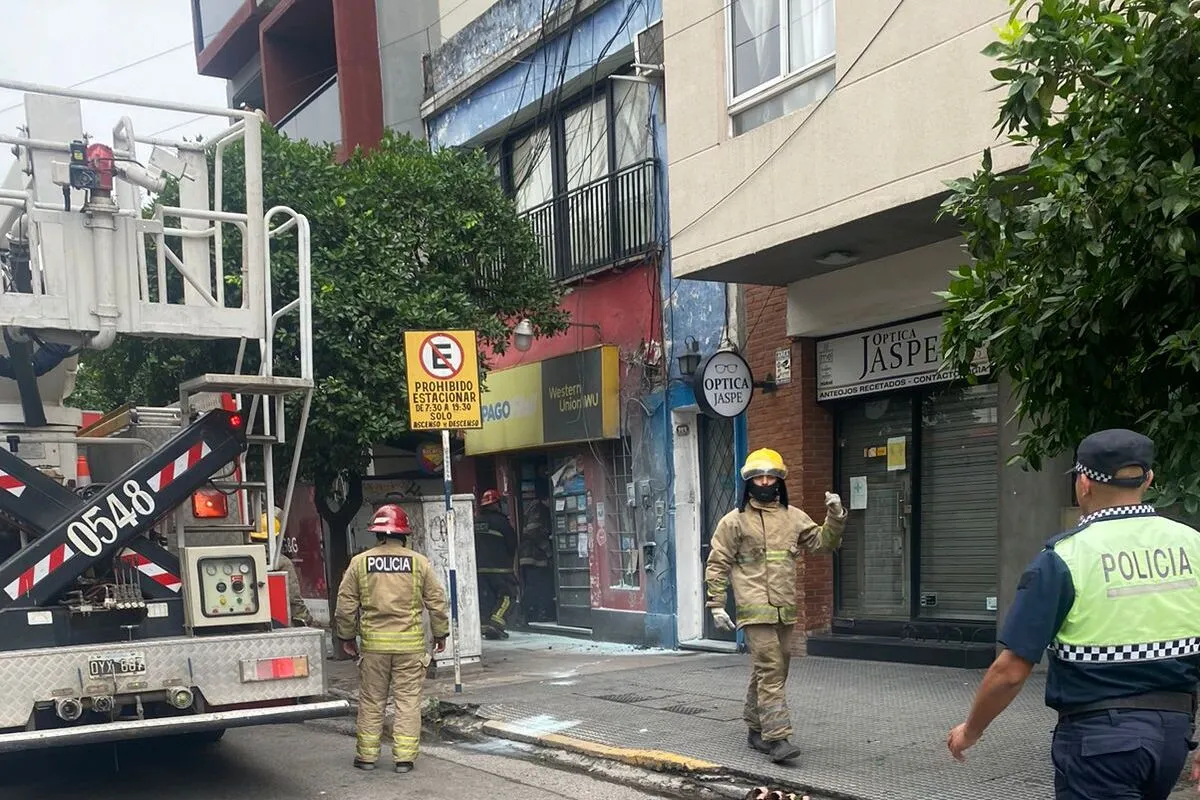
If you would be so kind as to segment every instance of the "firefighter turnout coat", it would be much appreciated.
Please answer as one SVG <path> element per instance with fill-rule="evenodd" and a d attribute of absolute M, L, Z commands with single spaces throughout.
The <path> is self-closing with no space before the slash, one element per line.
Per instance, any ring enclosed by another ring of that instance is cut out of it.
<path fill-rule="evenodd" d="M 727 588 L 732 584 L 736 608 L 737 627 L 755 624 L 795 624 L 797 620 L 796 594 L 796 561 L 804 553 L 832 552 L 840 545 L 847 518 L 827 514 L 824 525 L 819 526 L 802 510 L 794 506 L 785 507 L 776 502 L 765 504 L 750 500 L 744 511 L 735 509 L 720 519 L 713 536 L 705 574 L 709 609 L 725 607 Z"/>
<path fill-rule="evenodd" d="M 389 540 L 353 557 L 340 584 L 336 607 L 335 634 L 341 640 L 353 640 L 357 634 L 362 637 L 361 650 L 365 653 L 426 653 L 422 611 L 428 609 L 433 638 L 446 638 L 449 633 L 449 619 L 446 595 L 429 562 L 424 556 L 404 546 L 398 541 Z"/>

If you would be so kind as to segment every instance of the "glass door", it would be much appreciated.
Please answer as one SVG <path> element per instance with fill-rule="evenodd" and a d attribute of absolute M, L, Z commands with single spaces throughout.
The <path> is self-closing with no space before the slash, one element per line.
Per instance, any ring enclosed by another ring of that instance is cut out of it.
<path fill-rule="evenodd" d="M 913 401 L 908 395 L 850 401 L 837 411 L 840 476 L 839 492 L 849 512 L 844 540 L 837 562 L 839 583 L 838 612 L 841 616 L 886 619 L 907 619 L 911 618 L 910 571 L 912 496 L 911 464 L 913 453 Z"/>

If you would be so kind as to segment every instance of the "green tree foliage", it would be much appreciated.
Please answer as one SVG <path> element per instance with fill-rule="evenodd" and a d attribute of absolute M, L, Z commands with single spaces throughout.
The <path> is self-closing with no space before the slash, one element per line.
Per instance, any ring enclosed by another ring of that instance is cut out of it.
<path fill-rule="evenodd" d="M 559 289 L 540 266 L 536 242 L 500 188 L 481 154 L 444 150 L 432 154 L 425 143 L 388 132 L 376 149 L 356 152 L 339 165 L 331 148 L 294 141 L 263 127 L 265 209 L 284 204 L 307 216 L 311 229 L 314 359 L 316 386 L 302 459 L 302 476 L 316 484 L 319 508 L 336 533 L 344 531 L 361 501 L 361 484 L 372 445 L 391 442 L 407 430 L 407 400 L 402 333 L 414 329 L 473 329 L 494 352 L 504 353 L 513 321 L 527 316 L 541 334 L 565 330 Z M 126 402 L 160 404 L 177 400 L 180 381 L 203 372 L 233 372 L 237 349 L 236 341 L 200 342 L 125 337 L 107 351 L 85 354 L 73 403 L 106 410 Z M 296 298 L 295 232 L 272 246 L 273 302 L 277 309 Z M 243 153 L 235 146 L 225 156 L 224 204 L 227 209 L 244 209 Z M 296 375 L 296 316 L 283 317 L 277 340 L 275 374 Z M 242 242 L 234 230 L 225 235 L 226 291 L 238 296 Z M 350 489 L 340 514 L 326 503 L 339 475 Z M 162 198 L 165 205 L 174 204 L 178 188 L 169 188 Z M 257 347 L 251 346 L 248 372 L 257 370 Z M 173 278 L 167 290 L 176 296 L 183 287 Z"/>
<path fill-rule="evenodd" d="M 944 210 L 962 221 L 972 264 L 958 269 L 944 297 L 949 304 L 944 341 L 947 357 L 964 371 L 977 348 L 985 346 L 995 367 L 1012 375 L 1018 396 L 1018 416 L 1030 423 L 1020 439 L 1023 459 L 1036 469 L 1044 458 L 1072 450 L 1081 437 L 1096 429 L 1117 426 L 1140 429 L 1157 440 L 1157 501 L 1165 506 L 1180 500 L 1189 516 L 1200 508 L 1200 178 L 1196 154 L 1200 139 L 1200 4 L 1162 0 L 1042 0 L 1027 13 L 1020 0 L 1007 27 L 984 52 L 1003 63 L 991 73 L 1006 91 L 997 126 L 1029 153 L 1028 168 L 997 174 L 988 152 L 974 177 L 953 182 Z"/>

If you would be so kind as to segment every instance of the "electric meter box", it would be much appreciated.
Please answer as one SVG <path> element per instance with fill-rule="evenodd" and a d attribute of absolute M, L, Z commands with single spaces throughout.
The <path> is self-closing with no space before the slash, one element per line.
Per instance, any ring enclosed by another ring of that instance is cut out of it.
<path fill-rule="evenodd" d="M 189 629 L 271 623 L 265 548 L 257 544 L 244 545 L 189 547 L 183 549 L 181 562 L 185 592 L 185 622 Z"/>

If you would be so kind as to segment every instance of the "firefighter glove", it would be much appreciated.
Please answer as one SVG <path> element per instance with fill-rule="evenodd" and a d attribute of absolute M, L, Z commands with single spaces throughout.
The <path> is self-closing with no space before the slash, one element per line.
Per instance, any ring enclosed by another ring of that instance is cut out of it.
<path fill-rule="evenodd" d="M 722 608 L 714 608 L 710 610 L 715 627 L 722 631 L 731 631 L 735 630 L 735 624 L 726 611 Z"/>
<path fill-rule="evenodd" d="M 343 640 L 341 643 L 342 652 L 349 657 L 356 657 L 358 654 L 357 642 L 354 640 Z"/>
<path fill-rule="evenodd" d="M 435 652 L 439 653 L 444 652 L 445 648 L 446 641 L 446 637 L 440 637 L 435 639 Z"/>
<path fill-rule="evenodd" d="M 832 513 L 836 517 L 840 518 L 845 516 L 846 512 L 839 495 L 835 493 L 825 492 L 825 502 L 827 507 Z"/>

